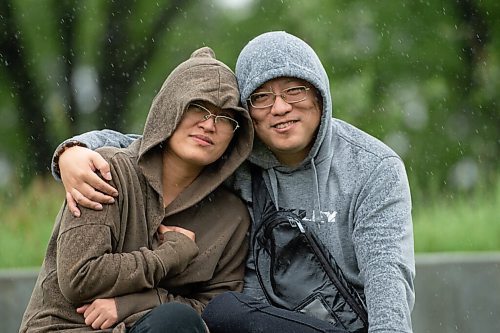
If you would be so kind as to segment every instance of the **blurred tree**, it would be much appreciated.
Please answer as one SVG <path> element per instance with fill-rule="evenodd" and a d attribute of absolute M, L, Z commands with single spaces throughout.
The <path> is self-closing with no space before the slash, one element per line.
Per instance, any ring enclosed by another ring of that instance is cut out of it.
<path fill-rule="evenodd" d="M 28 140 L 26 155 L 28 155 L 31 161 L 31 165 L 27 168 L 27 172 L 35 172 L 47 169 L 47 161 L 46 157 L 50 155 L 49 146 L 37 144 L 48 142 L 45 124 L 45 120 L 43 116 L 43 105 L 38 81 L 32 68 L 32 62 L 23 45 L 24 41 L 22 31 L 17 28 L 13 12 L 15 8 L 10 1 L 0 1 L 1 25 L 3 33 L 0 37 L 0 61 L 5 66 L 7 78 L 10 83 L 11 97 L 16 100 L 18 107 L 20 120 L 23 125 L 21 129 L 25 131 L 25 136 Z"/>
<path fill-rule="evenodd" d="M 77 133 L 80 115 L 86 112 L 82 109 L 92 101 L 81 100 L 78 104 L 78 95 L 90 99 L 101 99 L 95 103 L 99 117 L 97 125 L 121 131 L 125 130 L 123 124 L 128 96 L 133 85 L 138 81 L 154 54 L 155 41 L 168 31 L 170 24 L 183 9 L 189 5 L 189 1 L 173 0 L 156 6 L 152 14 L 149 7 L 151 23 L 149 29 L 143 29 L 134 40 L 129 31 L 139 15 L 144 15 L 144 10 L 135 0 L 113 1 L 105 3 L 70 0 L 55 0 L 45 4 L 54 17 L 56 36 L 51 37 L 56 40 L 58 51 L 58 71 L 57 85 L 67 117 L 66 123 L 71 134 Z M 24 37 L 26 30 L 13 13 L 18 10 L 18 16 L 22 11 L 20 3 L 14 0 L 5 0 L 0 3 L 1 23 L 3 32 L 0 38 L 0 60 L 10 86 L 11 95 L 19 112 L 20 124 L 28 140 L 25 153 L 28 158 L 24 166 L 27 180 L 33 173 L 47 172 L 53 144 L 47 133 L 49 128 L 45 116 L 44 89 L 40 88 L 41 80 L 33 66 L 33 54 L 28 53 Z M 98 55 L 97 60 L 92 69 L 95 73 L 85 80 L 85 72 L 79 72 L 78 45 L 82 36 L 78 32 L 79 24 L 93 24 L 93 22 L 82 22 L 82 11 L 103 11 L 105 20 L 101 30 L 101 37 L 97 44 Z M 81 95 L 86 85 L 97 85 L 94 95 Z M 34 4 L 26 1 L 24 5 Z"/>
<path fill-rule="evenodd" d="M 431 189 L 470 190 L 482 180 L 498 176 L 500 147 L 499 139 L 500 39 L 493 36 L 500 28 L 500 2 L 495 0 L 397 1 L 328 0 L 292 1 L 238 0 L 219 0 L 194 2 L 168 0 L 148 1 L 4 0 L 0 5 L 0 119 L 0 129 L 5 137 L 0 140 L 0 173 L 6 159 L 24 167 L 24 171 L 46 170 L 52 151 L 62 139 L 87 130 L 106 127 L 128 132 L 140 133 L 150 103 L 168 72 L 197 47 L 211 45 L 219 58 L 233 68 L 239 51 L 251 38 L 265 31 L 284 30 L 302 37 L 317 51 L 330 77 L 334 106 L 334 116 L 350 122 L 387 143 L 405 159 L 413 190 L 421 189 L 423 199 Z"/>

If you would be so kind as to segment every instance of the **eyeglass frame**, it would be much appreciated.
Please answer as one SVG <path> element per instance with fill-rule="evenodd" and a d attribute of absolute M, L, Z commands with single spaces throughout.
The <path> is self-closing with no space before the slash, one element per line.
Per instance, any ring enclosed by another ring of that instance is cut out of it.
<path fill-rule="evenodd" d="M 264 91 L 251 94 L 247 100 L 253 108 L 260 109 L 271 107 L 275 104 L 276 100 L 276 97 L 279 96 L 288 104 L 294 104 L 300 102 L 301 102 L 307 99 L 307 92 L 312 88 L 305 86 L 301 85 L 303 86 L 295 86 L 287 88 L 282 90 L 278 93 L 274 93 L 273 91 Z M 252 101 L 252 96 L 256 96 L 254 95 L 273 95 L 272 104 L 264 106 L 255 106 Z M 304 98 L 301 99 L 296 101 L 290 101 L 292 102 L 287 101 L 286 96 L 288 96 L 284 93 L 293 89 L 297 89 L 300 88 L 304 90 L 305 94 Z"/>
<path fill-rule="evenodd" d="M 196 123 L 202 122 L 208 120 L 211 118 L 215 119 L 214 120 L 214 125 L 217 126 L 217 120 L 220 119 L 226 119 L 231 121 L 229 122 L 233 122 L 237 125 L 234 127 L 232 132 L 235 133 L 235 132 L 240 126 L 237 120 L 233 118 L 226 116 L 221 115 L 217 115 L 211 112 L 209 109 L 202 105 L 194 102 L 192 102 L 188 104 L 188 110 L 190 106 L 193 106 L 207 112 L 208 113 L 202 116 L 202 120 L 200 120 Z"/>

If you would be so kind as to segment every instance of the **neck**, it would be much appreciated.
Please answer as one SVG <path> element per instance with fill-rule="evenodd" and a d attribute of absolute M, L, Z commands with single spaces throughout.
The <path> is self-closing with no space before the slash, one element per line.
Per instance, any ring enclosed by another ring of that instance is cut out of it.
<path fill-rule="evenodd" d="M 162 175 L 163 199 L 164 207 L 166 207 L 177 198 L 177 196 L 193 182 L 201 172 L 203 168 L 196 166 L 196 167 L 182 160 L 165 149 L 162 157 L 163 163 Z"/>
<path fill-rule="evenodd" d="M 289 167 L 295 167 L 301 164 L 303 160 L 307 157 L 310 151 L 311 147 L 312 146 L 308 146 L 307 148 L 300 151 L 292 152 L 273 152 L 276 157 L 280 163 Z"/>
<path fill-rule="evenodd" d="M 289 167 L 293 167 L 297 166 L 302 162 L 305 157 L 304 158 L 300 156 L 293 155 L 287 155 L 279 154 L 281 155 L 276 154 L 276 156 L 278 160 L 280 163 Z"/>

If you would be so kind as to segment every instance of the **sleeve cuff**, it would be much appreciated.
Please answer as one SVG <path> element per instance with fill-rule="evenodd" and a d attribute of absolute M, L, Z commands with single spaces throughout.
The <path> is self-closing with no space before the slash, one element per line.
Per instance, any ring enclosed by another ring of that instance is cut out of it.
<path fill-rule="evenodd" d="M 115 298 L 116 305 L 117 309 L 118 321 L 122 321 L 126 318 L 134 314 L 142 311 L 151 309 L 161 304 L 161 300 L 156 289 L 151 289 L 143 292 L 128 294 L 116 297 Z"/>
<path fill-rule="evenodd" d="M 68 148 L 76 146 L 87 147 L 87 145 L 79 141 L 75 140 L 68 140 L 66 141 L 65 141 L 57 147 L 54 153 L 52 160 L 51 168 L 52 174 L 56 180 L 61 180 L 60 176 L 59 161 L 60 156 L 65 152 Z"/>

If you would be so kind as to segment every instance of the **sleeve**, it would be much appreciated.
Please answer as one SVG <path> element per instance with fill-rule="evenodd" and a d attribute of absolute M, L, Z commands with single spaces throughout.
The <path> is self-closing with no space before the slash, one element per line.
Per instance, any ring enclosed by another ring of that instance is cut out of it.
<path fill-rule="evenodd" d="M 108 146 L 120 148 L 127 147 L 135 140 L 142 136 L 135 134 L 124 134 L 111 130 L 105 129 L 99 131 L 99 130 L 87 132 L 76 136 L 62 142 L 55 150 L 52 158 L 51 169 L 52 175 L 56 180 L 60 181 L 60 175 L 58 171 L 58 161 L 59 157 L 65 149 L 75 145 L 78 145 L 86 147 L 92 150 L 103 147 Z"/>
<path fill-rule="evenodd" d="M 115 251 L 117 247 L 126 249 L 126 244 L 117 245 L 128 241 L 120 236 L 126 229 L 129 223 L 147 223 L 142 221 L 136 221 L 136 217 L 127 215 L 127 193 L 121 185 L 127 182 L 128 178 L 115 171 L 115 162 L 110 161 L 114 184 L 120 193 L 120 198 L 117 203 L 110 205 L 105 205 L 103 211 L 95 211 L 88 209 L 84 209 L 80 218 L 75 218 L 66 207 L 61 215 L 61 226 L 57 241 L 57 274 L 60 288 L 63 295 L 73 304 L 87 303 L 97 298 L 108 298 L 153 288 L 163 279 L 173 276 L 185 270 L 188 265 L 198 254 L 198 247 L 191 239 L 180 233 L 167 233 L 162 244 L 154 250 L 144 247 L 129 252 Z"/>
<path fill-rule="evenodd" d="M 247 232 L 250 220 L 247 209 L 244 208 L 246 217 L 243 223 L 239 223 L 227 245 L 219 262 L 212 278 L 204 284 L 194 286 L 189 295 L 185 296 L 175 295 L 162 288 L 154 288 L 143 292 L 126 295 L 115 298 L 117 306 L 118 315 L 118 319 L 121 320 L 135 313 L 142 311 L 151 309 L 161 304 L 169 302 L 179 302 L 189 305 L 201 314 L 205 307 L 212 298 L 221 293 L 228 291 L 235 291 L 240 292 L 243 287 L 244 263 L 248 248 L 248 236 Z"/>
<path fill-rule="evenodd" d="M 154 250 L 143 247 L 138 250 L 127 253 L 112 253 L 109 240 L 111 236 L 109 228 L 95 224 L 87 227 L 75 227 L 61 235 L 58 240 L 57 263 L 57 270 L 59 285 L 62 293 L 72 304 L 84 304 L 98 298 L 108 298 L 152 288 L 163 278 L 176 275 L 183 270 L 197 253 L 197 247 L 190 239 L 179 233 L 170 233 L 161 246 Z"/>
<path fill-rule="evenodd" d="M 374 171 L 361 191 L 357 203 L 353 240 L 360 270 L 363 281 L 369 319 L 369 332 L 412 332 L 410 315 L 414 305 L 415 294 L 413 281 L 415 276 L 415 269 L 410 189 L 402 160 L 396 157 L 390 157 L 383 160 Z"/>

